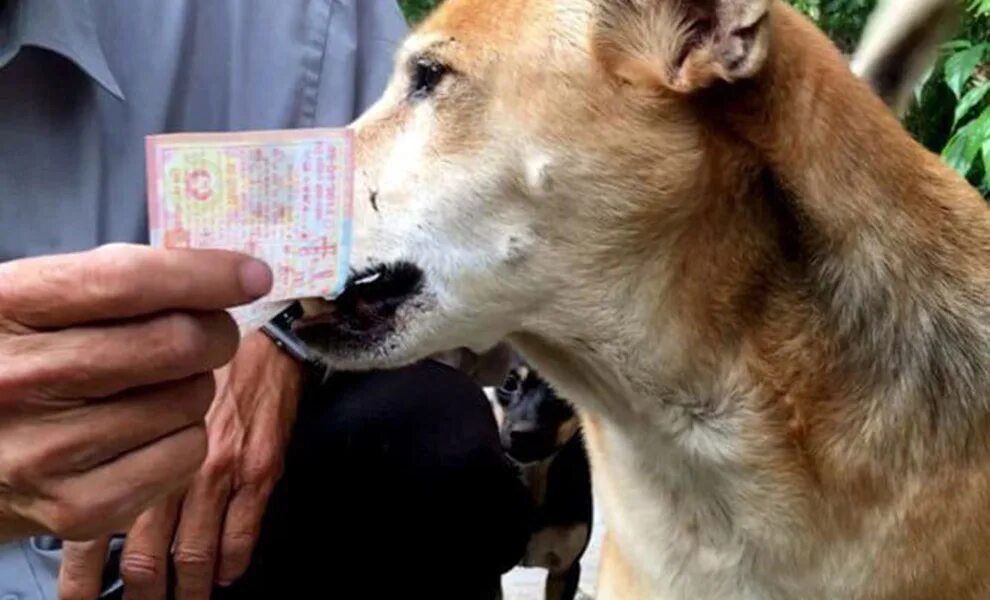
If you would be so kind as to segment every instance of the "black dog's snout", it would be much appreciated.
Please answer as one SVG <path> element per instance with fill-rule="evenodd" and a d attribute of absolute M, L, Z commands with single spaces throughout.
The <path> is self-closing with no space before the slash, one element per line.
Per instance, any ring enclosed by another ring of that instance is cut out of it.
<path fill-rule="evenodd" d="M 523 447 L 536 445 L 540 437 L 538 431 L 534 429 L 527 428 L 525 429 L 518 429 L 510 431 L 510 441 L 513 447 Z"/>
<path fill-rule="evenodd" d="M 532 462 L 548 458 L 554 451 L 553 440 L 546 432 L 536 428 L 525 427 L 523 428 L 514 428 L 509 431 L 507 448 L 506 449 L 510 456 L 521 462 Z"/>

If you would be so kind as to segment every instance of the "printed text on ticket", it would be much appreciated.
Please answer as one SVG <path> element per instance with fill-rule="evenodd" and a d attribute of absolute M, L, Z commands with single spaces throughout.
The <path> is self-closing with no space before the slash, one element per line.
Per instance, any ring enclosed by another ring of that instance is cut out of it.
<path fill-rule="evenodd" d="M 346 282 L 351 243 L 353 167 L 352 133 L 345 129 L 304 129 L 229 133 L 190 133 L 149 136 L 147 142 L 148 202 L 151 245 L 170 248 L 205 248 L 235 250 L 260 258 L 272 267 L 275 279 L 272 293 L 253 304 L 231 311 L 243 330 L 254 328 L 280 311 L 293 298 L 320 296 L 328 297 L 339 293 Z"/>

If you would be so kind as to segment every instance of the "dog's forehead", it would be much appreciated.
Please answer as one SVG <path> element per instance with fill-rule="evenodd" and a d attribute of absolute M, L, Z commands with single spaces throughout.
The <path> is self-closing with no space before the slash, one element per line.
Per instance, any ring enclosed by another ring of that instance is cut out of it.
<path fill-rule="evenodd" d="M 424 24 L 419 30 L 424 33 L 455 36 L 466 43 L 481 42 L 492 44 L 510 40 L 505 39 L 519 32 L 527 22 L 541 12 L 541 8 L 549 2 L 545 0 L 500 0 L 496 2 L 489 0 L 446 0 Z"/>
<path fill-rule="evenodd" d="M 484 60 L 486 56 L 503 58 L 519 52 L 536 51 L 562 43 L 569 47 L 581 46 L 580 42 L 587 38 L 589 18 L 593 13 L 594 0 L 446 0 L 425 23 L 421 25 L 407 43 L 406 51 L 412 53 L 431 47 L 443 50 L 446 45 L 463 60 Z M 461 48 L 467 51 L 468 57 L 462 56 Z"/>

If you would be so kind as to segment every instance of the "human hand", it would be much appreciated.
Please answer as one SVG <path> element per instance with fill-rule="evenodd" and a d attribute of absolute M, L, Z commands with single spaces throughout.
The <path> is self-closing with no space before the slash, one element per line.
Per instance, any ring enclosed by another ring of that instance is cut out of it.
<path fill-rule="evenodd" d="M 175 495 L 141 515 L 128 534 L 120 561 L 126 599 L 165 599 L 169 558 L 174 562 L 178 600 L 208 599 L 214 585 L 230 583 L 246 571 L 257 538 L 268 498 L 281 472 L 285 450 L 295 418 L 301 384 L 301 367 L 261 334 L 248 335 L 230 366 L 218 372 L 218 393 L 207 417 L 209 455 L 185 495 Z M 60 586 L 63 599 L 94 600 L 98 593 L 109 540 L 106 536 L 94 542 L 65 544 Z"/>
<path fill-rule="evenodd" d="M 0 541 L 46 532 L 65 539 L 87 539 L 128 526 L 143 509 L 189 481 L 206 455 L 206 436 L 203 419 L 215 391 L 212 371 L 228 362 L 238 346 L 238 329 L 223 309 L 251 301 L 267 293 L 273 280 L 269 268 L 243 255 L 220 251 L 165 250 L 114 244 L 86 252 L 13 261 L 0 266 Z"/>

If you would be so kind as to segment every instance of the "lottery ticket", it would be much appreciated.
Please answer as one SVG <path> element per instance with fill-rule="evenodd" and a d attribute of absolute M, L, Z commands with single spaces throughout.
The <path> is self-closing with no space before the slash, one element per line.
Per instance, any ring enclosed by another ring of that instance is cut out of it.
<path fill-rule="evenodd" d="M 347 279 L 351 245 L 353 169 L 352 133 L 345 129 L 302 129 L 224 133 L 186 133 L 149 136 L 146 142 L 150 244 L 168 248 L 207 248 L 239 251 L 265 261 L 273 269 L 274 283 L 271 293 L 252 304 L 231 310 L 242 331 L 258 326 L 282 310 L 293 298 L 321 296 L 330 298 L 341 291 Z"/>

